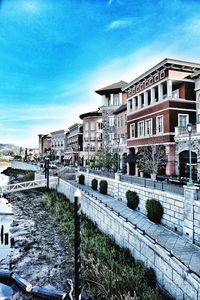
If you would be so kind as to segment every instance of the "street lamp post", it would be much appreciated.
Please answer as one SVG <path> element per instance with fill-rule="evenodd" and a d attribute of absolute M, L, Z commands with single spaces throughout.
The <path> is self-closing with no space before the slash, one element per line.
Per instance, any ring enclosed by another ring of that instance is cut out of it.
<path fill-rule="evenodd" d="M 192 175 L 192 145 L 191 141 L 192 127 L 193 125 L 190 123 L 187 124 L 187 129 L 189 136 L 189 179 L 188 186 L 193 186 Z"/>
<path fill-rule="evenodd" d="M 90 166 L 89 155 L 90 148 L 90 144 L 87 145 L 88 149 L 88 168 Z"/>
<path fill-rule="evenodd" d="M 47 185 L 46 183 L 47 189 L 49 189 L 49 159 L 47 156 L 45 159 L 45 177 L 47 181 Z"/>
<path fill-rule="evenodd" d="M 117 146 L 118 144 L 117 153 L 117 172 L 119 172 L 120 166 L 120 161 L 119 157 L 120 159 L 119 154 L 119 150 L 120 138 L 117 138 Z"/>

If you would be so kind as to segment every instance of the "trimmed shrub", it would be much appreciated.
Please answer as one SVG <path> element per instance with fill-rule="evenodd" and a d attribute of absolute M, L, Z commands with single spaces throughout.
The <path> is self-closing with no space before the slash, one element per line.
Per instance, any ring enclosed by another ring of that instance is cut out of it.
<path fill-rule="evenodd" d="M 127 205 L 128 207 L 132 209 L 136 209 L 139 203 L 139 198 L 136 192 L 128 190 L 126 193 Z"/>
<path fill-rule="evenodd" d="M 100 193 L 105 194 L 106 196 L 107 192 L 107 188 L 108 186 L 107 181 L 103 180 L 101 181 L 100 182 Z"/>
<path fill-rule="evenodd" d="M 151 268 L 146 269 L 145 272 L 144 276 L 149 286 L 151 286 L 153 288 L 157 287 L 156 286 L 156 274 L 153 268 L 149 267 Z"/>
<path fill-rule="evenodd" d="M 147 199 L 146 203 L 147 217 L 152 221 L 155 223 L 160 223 L 161 219 L 163 215 L 163 208 L 160 202 L 154 199 Z"/>
<path fill-rule="evenodd" d="M 93 190 L 97 190 L 98 183 L 97 179 L 93 179 L 92 182 L 92 188 Z"/>
<path fill-rule="evenodd" d="M 79 184 L 85 185 L 83 184 L 85 184 L 85 177 L 82 173 L 79 177 Z"/>

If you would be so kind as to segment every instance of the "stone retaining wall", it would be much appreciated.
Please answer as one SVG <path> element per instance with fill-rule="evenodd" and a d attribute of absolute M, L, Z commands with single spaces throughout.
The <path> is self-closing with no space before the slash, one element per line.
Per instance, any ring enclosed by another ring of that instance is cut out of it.
<path fill-rule="evenodd" d="M 118 216 L 102 203 L 90 196 L 82 192 L 81 200 L 83 213 L 97 225 L 102 232 L 112 237 L 119 246 L 128 248 L 136 260 L 140 260 L 144 262 L 145 266 L 151 267 L 155 270 L 158 282 L 160 286 L 171 294 L 176 299 L 181 300 L 185 299 L 194 300 L 200 299 L 200 278 L 194 274 L 189 272 L 189 270 L 179 261 L 159 245 L 155 243 L 155 241 L 142 234 L 139 229 L 135 229 L 130 223 L 125 221 L 123 218 Z M 57 187 L 57 191 L 63 193 L 72 203 L 74 200 L 74 195 L 76 187 L 71 184 L 60 179 Z M 90 184 L 91 176 L 87 177 L 87 182 Z M 175 199 L 170 198 L 175 202 Z"/>
<path fill-rule="evenodd" d="M 106 180 L 108 183 L 108 194 L 116 198 L 122 199 L 122 201 L 127 202 L 126 197 L 126 190 L 136 191 L 139 196 L 140 201 L 139 203 L 138 210 L 144 214 L 146 214 L 145 204 L 147 199 L 153 198 L 159 201 L 162 205 L 164 209 L 164 214 L 162 220 L 162 225 L 163 225 L 169 228 L 182 234 L 183 232 L 183 216 L 184 196 L 179 195 L 171 193 L 164 191 L 142 187 L 138 185 L 134 185 L 129 183 L 123 182 L 118 181 L 113 179 L 105 178 L 92 174 L 87 173 L 79 172 L 80 174 L 84 174 L 85 178 L 85 184 L 91 186 L 91 182 L 94 177 L 100 182 L 100 180 Z"/>

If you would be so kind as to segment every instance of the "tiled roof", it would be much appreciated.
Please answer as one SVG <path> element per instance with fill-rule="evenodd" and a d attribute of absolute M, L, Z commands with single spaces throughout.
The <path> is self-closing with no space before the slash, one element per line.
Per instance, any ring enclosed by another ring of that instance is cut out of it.
<path fill-rule="evenodd" d="M 101 95 L 105 93 L 104 92 L 112 91 L 114 90 L 118 90 L 120 91 L 122 87 L 126 86 L 127 84 L 127 83 L 123 81 L 119 81 L 119 82 L 112 84 L 100 89 L 95 91 L 97 93 Z"/>

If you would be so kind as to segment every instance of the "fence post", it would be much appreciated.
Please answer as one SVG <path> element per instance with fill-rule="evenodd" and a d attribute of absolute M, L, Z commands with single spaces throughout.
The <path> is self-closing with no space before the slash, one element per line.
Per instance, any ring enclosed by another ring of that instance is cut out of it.
<path fill-rule="evenodd" d="M 81 238 L 80 228 L 81 220 L 81 200 L 80 202 L 81 197 L 81 193 L 79 189 L 77 189 L 74 195 L 75 213 L 75 300 L 81 300 L 81 284 L 80 280 L 81 262 L 80 252 Z"/>
<path fill-rule="evenodd" d="M 183 233 L 190 241 L 194 242 L 194 210 L 193 208 L 194 204 L 194 200 L 197 200 L 197 193 L 198 187 L 192 186 L 184 186 L 184 198 L 183 217 Z"/>

